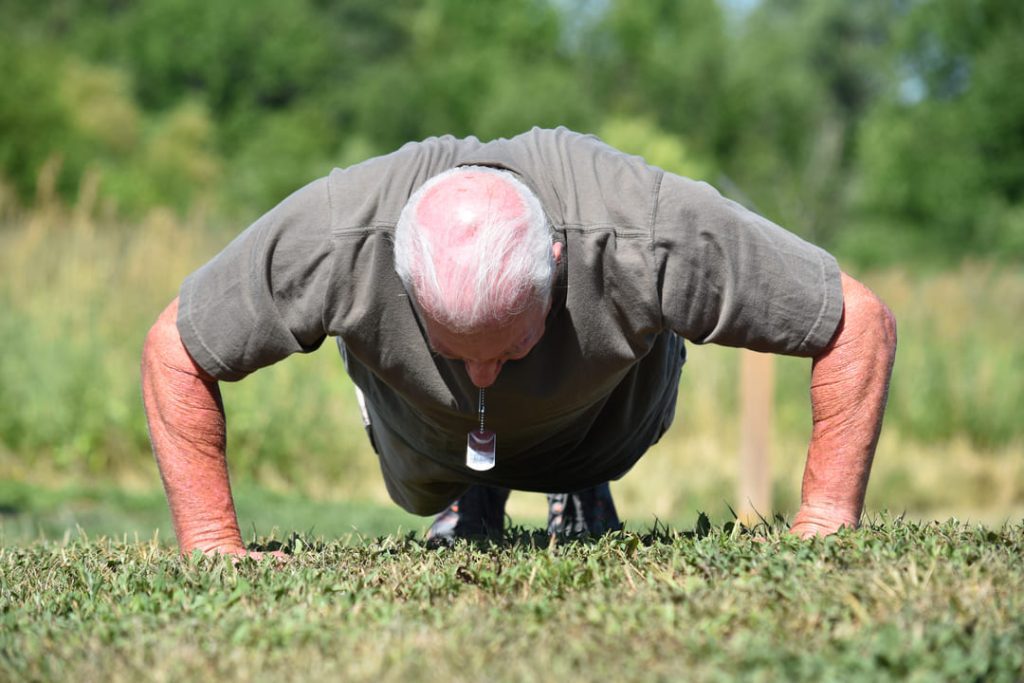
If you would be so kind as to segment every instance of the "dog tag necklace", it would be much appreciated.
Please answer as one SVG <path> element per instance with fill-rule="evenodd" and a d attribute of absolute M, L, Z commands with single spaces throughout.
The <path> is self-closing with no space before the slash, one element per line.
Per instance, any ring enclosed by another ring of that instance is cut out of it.
<path fill-rule="evenodd" d="M 468 468 L 478 471 L 484 471 L 492 469 L 495 465 L 496 443 L 496 436 L 494 432 L 485 429 L 485 402 L 484 389 L 480 387 L 478 401 L 479 429 L 470 431 L 467 438 L 466 464 Z"/>

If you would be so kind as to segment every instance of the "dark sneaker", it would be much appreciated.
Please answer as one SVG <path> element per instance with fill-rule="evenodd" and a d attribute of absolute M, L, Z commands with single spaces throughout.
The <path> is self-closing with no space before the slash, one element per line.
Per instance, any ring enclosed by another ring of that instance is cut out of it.
<path fill-rule="evenodd" d="M 622 525 L 617 515 L 608 483 L 570 493 L 548 494 L 548 533 L 554 535 L 600 535 L 610 531 L 622 529 Z"/>
<path fill-rule="evenodd" d="M 503 533 L 505 513 L 505 504 L 509 495 L 509 489 L 478 485 L 473 485 L 435 519 L 426 535 L 427 541 L 433 544 L 450 544 L 459 538 L 497 538 Z"/>

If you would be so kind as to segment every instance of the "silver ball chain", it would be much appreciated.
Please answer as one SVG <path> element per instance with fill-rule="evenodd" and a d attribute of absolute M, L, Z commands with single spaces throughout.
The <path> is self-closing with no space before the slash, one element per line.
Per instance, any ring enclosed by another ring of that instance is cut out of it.
<path fill-rule="evenodd" d="M 482 388 L 479 389 L 478 404 L 478 408 L 480 424 L 480 432 L 484 432 L 485 406 L 485 390 Z"/>

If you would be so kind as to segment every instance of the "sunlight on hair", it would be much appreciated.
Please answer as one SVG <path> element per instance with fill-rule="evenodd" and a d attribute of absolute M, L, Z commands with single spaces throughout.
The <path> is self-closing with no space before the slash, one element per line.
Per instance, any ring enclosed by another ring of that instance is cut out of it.
<path fill-rule="evenodd" d="M 536 196 L 511 173 L 491 168 L 470 166 L 452 169 L 430 179 L 412 197 L 403 210 L 395 234 L 396 271 L 422 311 L 449 329 L 463 331 L 506 322 L 533 305 L 546 305 L 550 298 L 555 263 L 550 227 Z"/>

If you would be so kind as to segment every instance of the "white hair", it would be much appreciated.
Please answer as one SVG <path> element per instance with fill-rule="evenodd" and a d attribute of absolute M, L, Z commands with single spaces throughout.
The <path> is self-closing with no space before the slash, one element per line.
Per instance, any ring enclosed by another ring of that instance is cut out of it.
<path fill-rule="evenodd" d="M 486 326 L 499 325 L 534 306 L 547 306 L 551 299 L 555 265 L 550 228 L 540 202 L 531 190 L 510 172 L 482 166 L 469 166 L 451 169 L 433 177 L 415 192 L 403 208 L 395 233 L 395 267 L 405 287 L 421 310 L 434 321 L 453 331 L 474 331 Z M 476 184 L 470 194 L 431 193 L 432 189 L 447 182 L 453 185 L 460 180 Z M 482 200 L 485 207 L 480 215 L 474 214 L 471 228 L 459 224 L 460 210 Z M 423 224 L 422 209 L 424 197 L 440 206 L 427 206 L 430 224 Z M 509 205 L 509 188 L 520 201 Z M 495 190 L 494 177 L 505 187 Z"/>

